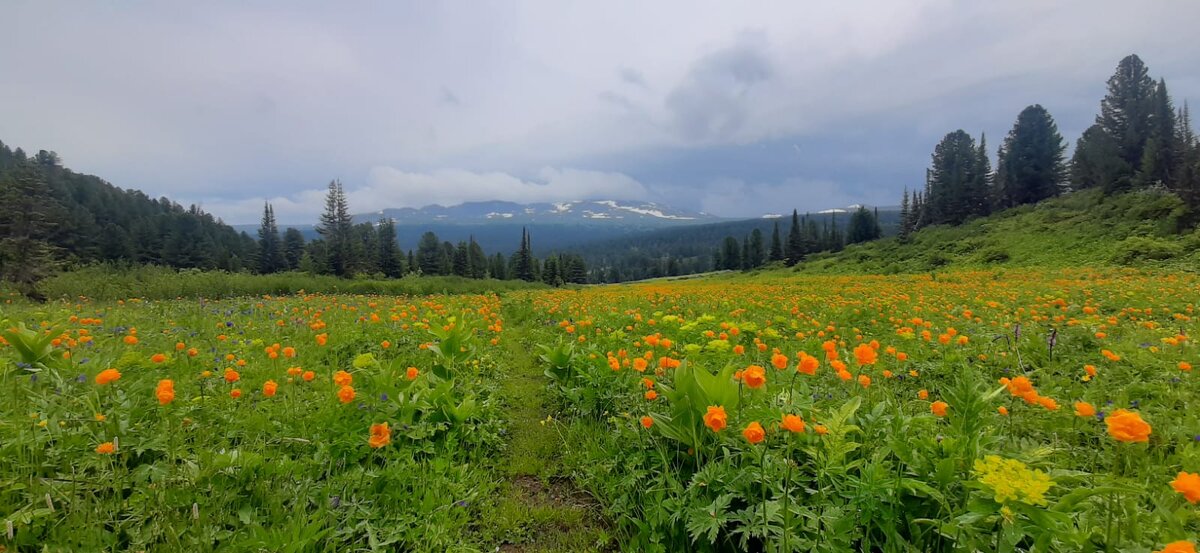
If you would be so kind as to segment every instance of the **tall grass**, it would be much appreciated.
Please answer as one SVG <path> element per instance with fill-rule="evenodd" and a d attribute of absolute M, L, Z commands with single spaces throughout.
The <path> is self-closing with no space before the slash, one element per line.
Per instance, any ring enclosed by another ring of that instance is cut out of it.
<path fill-rule="evenodd" d="M 109 265 L 96 265 L 60 274 L 43 281 L 38 288 L 50 299 L 84 297 L 101 300 L 132 298 L 160 299 L 201 297 L 208 298 L 293 294 L 302 292 L 319 293 L 400 295 L 467 294 L 536 288 L 544 285 L 517 281 L 480 280 L 446 276 L 421 276 L 411 275 L 398 279 L 350 279 L 296 272 L 259 275 L 218 271 L 183 270 L 152 266 L 120 267 Z"/>

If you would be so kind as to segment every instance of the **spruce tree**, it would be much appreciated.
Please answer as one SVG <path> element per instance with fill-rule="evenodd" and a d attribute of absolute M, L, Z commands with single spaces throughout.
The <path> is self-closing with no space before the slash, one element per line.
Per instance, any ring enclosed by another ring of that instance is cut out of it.
<path fill-rule="evenodd" d="M 1051 115 L 1041 105 L 1031 105 L 1022 110 L 999 150 L 996 191 L 998 207 L 1005 208 L 1036 202 L 1058 195 L 1061 191 L 1067 175 L 1064 159 L 1065 143 Z"/>
<path fill-rule="evenodd" d="M 898 238 L 902 241 L 907 241 L 912 230 L 912 210 L 909 192 L 905 186 L 903 193 L 900 210 L 899 219 Z"/>
<path fill-rule="evenodd" d="M 468 272 L 470 277 L 474 279 L 483 279 L 487 277 L 489 266 L 489 260 L 482 248 L 474 239 L 472 234 L 468 241 Z"/>
<path fill-rule="evenodd" d="M 295 270 L 299 269 L 300 263 L 305 251 L 305 240 L 303 235 L 299 230 L 290 227 L 284 232 L 283 239 L 283 251 L 284 257 L 288 270 Z"/>
<path fill-rule="evenodd" d="M 1176 130 L 1176 114 L 1164 80 L 1159 80 L 1151 100 L 1150 115 L 1150 128 L 1139 167 L 1135 177 L 1136 184 L 1140 186 L 1170 185 L 1172 176 L 1181 153 Z"/>
<path fill-rule="evenodd" d="M 390 278 L 399 278 L 403 276 L 405 271 L 404 254 L 398 246 L 396 230 L 394 221 L 389 218 L 380 218 L 377 231 L 378 237 L 378 249 L 379 269 L 386 276 Z"/>
<path fill-rule="evenodd" d="M 416 252 L 416 262 L 415 266 L 424 275 L 440 275 L 442 267 L 441 259 L 442 253 L 441 242 L 435 233 L 428 231 L 421 236 Z"/>
<path fill-rule="evenodd" d="M 802 229 L 797 210 L 793 209 L 791 224 L 785 248 L 785 262 L 787 266 L 792 266 L 799 262 L 804 256 Z"/>
<path fill-rule="evenodd" d="M 258 264 L 258 273 L 269 274 L 287 269 L 287 262 L 284 256 L 282 241 L 277 226 L 272 207 L 269 203 L 264 203 L 264 210 L 258 234 L 259 255 Z"/>
<path fill-rule="evenodd" d="M 733 236 L 727 236 L 724 240 L 720 255 L 722 265 L 719 269 L 730 270 L 739 270 L 741 267 L 741 254 L 738 242 Z"/>
<path fill-rule="evenodd" d="M 779 223 L 776 219 L 774 223 L 770 246 L 769 259 L 772 262 L 784 260 L 784 254 L 780 234 Z"/>
<path fill-rule="evenodd" d="M 959 224 L 969 217 L 985 213 L 985 199 L 988 194 L 987 177 L 984 173 L 987 169 L 986 156 L 981 156 L 973 138 L 962 130 L 957 130 L 946 135 L 933 151 L 931 168 L 928 177 L 928 189 L 924 200 L 928 215 L 928 224 Z"/>
<path fill-rule="evenodd" d="M 22 159 L 18 170 L 0 176 L 0 278 L 12 284 L 17 291 L 36 301 L 44 301 L 44 297 L 37 289 L 38 283 L 52 272 L 59 262 L 61 251 L 50 242 L 60 221 L 66 216 L 65 211 L 44 180 L 40 171 L 24 165 Z"/>
<path fill-rule="evenodd" d="M 766 259 L 766 254 L 764 246 L 764 240 L 763 235 L 760 229 L 756 228 L 751 231 L 749 242 L 749 253 L 748 257 L 749 263 L 749 268 L 756 268 L 762 266 Z"/>
<path fill-rule="evenodd" d="M 354 257 L 354 230 L 351 216 L 343 187 L 338 179 L 330 182 L 326 197 L 325 212 L 321 215 L 316 231 L 323 239 L 326 245 L 328 268 L 334 275 L 343 276 L 349 275 L 357 261 Z"/>
<path fill-rule="evenodd" d="M 470 277 L 470 269 L 469 248 L 466 241 L 460 241 L 454 250 L 452 261 L 452 274 L 456 276 L 465 277 Z"/>

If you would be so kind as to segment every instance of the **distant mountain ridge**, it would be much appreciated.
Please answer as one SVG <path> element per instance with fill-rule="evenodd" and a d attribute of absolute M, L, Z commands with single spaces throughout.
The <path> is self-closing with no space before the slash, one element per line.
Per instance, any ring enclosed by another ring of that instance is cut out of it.
<path fill-rule="evenodd" d="M 611 224 L 630 226 L 654 227 L 681 224 L 696 224 L 716 222 L 724 219 L 707 213 L 690 211 L 651 202 L 642 202 L 600 199 L 562 202 L 521 203 L 504 201 L 487 201 L 465 202 L 454 206 L 430 205 L 419 208 L 389 208 L 374 212 L 355 214 L 354 219 L 359 222 L 388 218 L 400 224 L 435 223 L 460 224 L 478 224 L 492 222 L 517 223 L 572 223 L 588 225 Z"/>

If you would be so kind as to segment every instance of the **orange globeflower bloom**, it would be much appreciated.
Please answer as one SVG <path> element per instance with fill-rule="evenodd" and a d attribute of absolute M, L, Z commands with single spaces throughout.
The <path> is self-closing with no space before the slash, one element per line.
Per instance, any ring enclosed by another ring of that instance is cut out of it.
<path fill-rule="evenodd" d="M 190 357 L 195 357 L 197 356 L 199 352 L 197 348 L 189 348 L 186 353 Z"/>
<path fill-rule="evenodd" d="M 115 447 L 114 443 L 110 441 L 99 444 L 95 449 L 95 453 L 103 455 L 110 455 L 115 453 Z"/>
<path fill-rule="evenodd" d="M 278 385 L 274 380 L 269 380 L 264 383 L 262 390 L 264 396 L 269 398 L 275 396 L 277 392 Z"/>
<path fill-rule="evenodd" d="M 1105 349 L 1100 353 L 1109 360 L 1114 362 L 1122 360 L 1120 356 L 1107 349 Z"/>
<path fill-rule="evenodd" d="M 164 363 L 167 359 L 167 355 L 161 353 L 157 353 L 151 356 L 151 362 L 158 364 Z"/>
<path fill-rule="evenodd" d="M 744 346 L 739 344 L 740 345 L 736 345 L 733 349 L 733 352 L 738 355 L 743 355 L 745 350 Z"/>
<path fill-rule="evenodd" d="M 814 426 L 814 431 L 819 435 L 825 435 L 829 432 L 826 426 L 818 424 Z"/>
<path fill-rule="evenodd" d="M 340 402 L 344 404 L 349 403 L 355 399 L 355 391 L 353 387 L 349 385 L 342 385 L 336 394 Z"/>
<path fill-rule="evenodd" d="M 755 421 L 750 423 L 743 431 L 742 433 L 746 440 L 752 444 L 757 444 L 761 442 L 765 439 L 765 431 L 759 422 Z"/>
<path fill-rule="evenodd" d="M 175 396 L 174 384 L 172 380 L 168 379 L 162 379 L 157 385 L 155 393 L 157 399 L 161 405 L 166 405 L 170 403 L 174 400 Z"/>
<path fill-rule="evenodd" d="M 1191 371 L 1193 367 L 1189 362 L 1184 361 L 1180 361 L 1177 366 L 1179 370 L 1186 371 Z"/>
<path fill-rule="evenodd" d="M 315 379 L 315 372 L 310 370 L 308 371 L 304 371 L 302 375 L 302 379 L 306 382 L 310 382 Z"/>
<path fill-rule="evenodd" d="M 406 371 L 406 379 L 411 381 L 416 379 L 419 374 L 419 370 L 415 367 L 409 366 Z"/>
<path fill-rule="evenodd" d="M 719 432 L 727 426 L 727 415 L 723 406 L 709 406 L 703 418 L 704 424 L 714 432 Z"/>
<path fill-rule="evenodd" d="M 925 400 L 928 398 L 929 394 L 928 390 L 923 389 L 918 392 L 918 396 L 920 400 Z"/>
<path fill-rule="evenodd" d="M 1142 419 L 1138 413 L 1120 409 L 1105 418 L 1108 433 L 1115 439 L 1122 442 L 1147 442 L 1152 430 L 1151 426 Z"/>
<path fill-rule="evenodd" d="M 1075 415 L 1081 417 L 1093 417 L 1096 413 L 1096 409 L 1090 403 L 1084 402 L 1075 402 L 1074 405 Z"/>
<path fill-rule="evenodd" d="M 230 391 L 230 397 L 234 399 L 237 399 L 241 397 L 242 393 L 240 389 L 235 388 Z"/>
<path fill-rule="evenodd" d="M 328 333 L 322 333 L 315 336 L 316 342 L 319 346 L 325 346 L 327 342 L 328 338 Z"/>
<path fill-rule="evenodd" d="M 1184 540 L 1177 541 L 1168 544 L 1161 550 L 1154 553 L 1196 553 L 1195 544 L 1192 542 Z"/>
<path fill-rule="evenodd" d="M 633 360 L 633 369 L 638 372 L 643 372 L 646 370 L 648 363 L 644 358 L 639 357 Z"/>
<path fill-rule="evenodd" d="M 858 383 L 864 388 L 870 387 L 871 383 L 871 379 L 868 375 L 860 374 L 857 379 Z"/>
<path fill-rule="evenodd" d="M 771 361 L 772 365 L 777 369 L 781 370 L 786 369 L 789 360 L 787 356 L 779 353 L 777 353 L 772 356 Z"/>
<path fill-rule="evenodd" d="M 742 372 L 742 378 L 746 385 L 752 389 L 757 389 L 762 387 L 766 381 L 764 368 L 757 365 L 751 365 Z"/>
<path fill-rule="evenodd" d="M 814 375 L 819 365 L 819 360 L 815 357 L 809 355 L 801 351 L 800 356 L 800 360 L 797 369 L 800 372 L 809 375 Z"/>
<path fill-rule="evenodd" d="M 229 383 L 237 382 L 240 378 L 240 374 L 235 370 L 231 368 L 227 368 L 224 373 L 224 380 Z"/>
<path fill-rule="evenodd" d="M 653 419 L 649 416 L 643 416 L 640 420 L 642 427 L 648 429 L 653 425 Z"/>
<path fill-rule="evenodd" d="M 294 358 L 296 354 L 296 351 L 294 347 L 289 346 L 282 349 L 284 357 L 289 358 Z"/>
<path fill-rule="evenodd" d="M 370 437 L 368 442 L 370 447 L 378 449 L 389 444 L 391 440 L 391 430 L 387 422 L 378 424 L 372 424 L 370 428 Z"/>
<path fill-rule="evenodd" d="M 1008 416 L 1010 414 L 1009 413 L 1008 409 L 1004 406 L 1000 406 L 997 410 L 1000 415 L 1004 416 Z"/>
<path fill-rule="evenodd" d="M 388 349 L 392 346 L 391 345 L 390 341 L 386 340 L 383 340 L 380 344 L 383 349 Z"/>
<path fill-rule="evenodd" d="M 805 431 L 805 424 L 803 420 L 800 416 L 792 414 L 783 415 L 781 424 L 781 428 L 794 433 L 801 433 Z"/>
<path fill-rule="evenodd" d="M 854 348 L 853 352 L 857 361 L 860 366 L 867 365 L 872 365 L 876 363 L 877 359 L 877 351 L 873 348 L 866 344 L 860 344 Z"/>
<path fill-rule="evenodd" d="M 333 382 L 338 386 L 347 386 L 352 384 L 353 378 L 351 374 L 343 370 L 339 370 L 334 374 L 333 378 Z"/>
<path fill-rule="evenodd" d="M 1177 492 L 1183 495 L 1188 502 L 1194 504 L 1200 502 L 1200 474 L 1189 473 L 1181 471 L 1171 483 L 1171 487 Z"/>
<path fill-rule="evenodd" d="M 138 343 L 138 337 L 131 335 L 127 335 L 123 338 L 123 342 L 128 345 L 134 345 Z"/>
<path fill-rule="evenodd" d="M 175 347 L 176 351 L 181 351 L 185 349 L 186 345 L 184 342 L 176 342 Z"/>
<path fill-rule="evenodd" d="M 932 413 L 939 417 L 943 417 L 947 416 L 948 408 L 949 407 L 947 403 L 943 401 L 936 401 L 931 404 L 930 408 Z"/>
<path fill-rule="evenodd" d="M 655 390 L 649 390 L 644 393 L 645 399 L 651 401 L 655 400 L 659 396 Z"/>
<path fill-rule="evenodd" d="M 107 385 L 121 378 L 121 373 L 117 370 L 113 368 L 102 370 L 95 378 L 96 385 Z"/>

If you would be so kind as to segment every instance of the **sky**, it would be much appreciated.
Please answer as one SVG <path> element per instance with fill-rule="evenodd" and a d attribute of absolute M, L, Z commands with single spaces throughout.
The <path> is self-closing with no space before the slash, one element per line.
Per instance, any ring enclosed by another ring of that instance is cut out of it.
<path fill-rule="evenodd" d="M 267 200 L 282 224 L 315 222 L 329 180 L 342 180 L 353 212 L 488 200 L 527 202 L 590 199 L 643 200 L 734 218 L 862 204 L 897 205 L 903 188 L 921 187 L 934 144 L 955 128 L 986 135 L 992 156 L 1021 109 L 1034 102 L 1046 106 L 1071 145 L 1094 119 L 1107 80 L 1122 56 L 1138 53 L 1154 78 L 1164 77 L 1177 104 L 1200 101 L 1200 41 L 1191 40 L 1200 17 L 1200 1 L 1177 0 L 1092 0 L 1034 1 L 865 0 L 852 2 L 556 1 L 338 2 L 119 2 L 8 0 L 0 20 L 0 139 L 9 146 L 57 151 L 69 168 L 188 205 L 195 203 L 229 223 L 256 223 Z"/>

